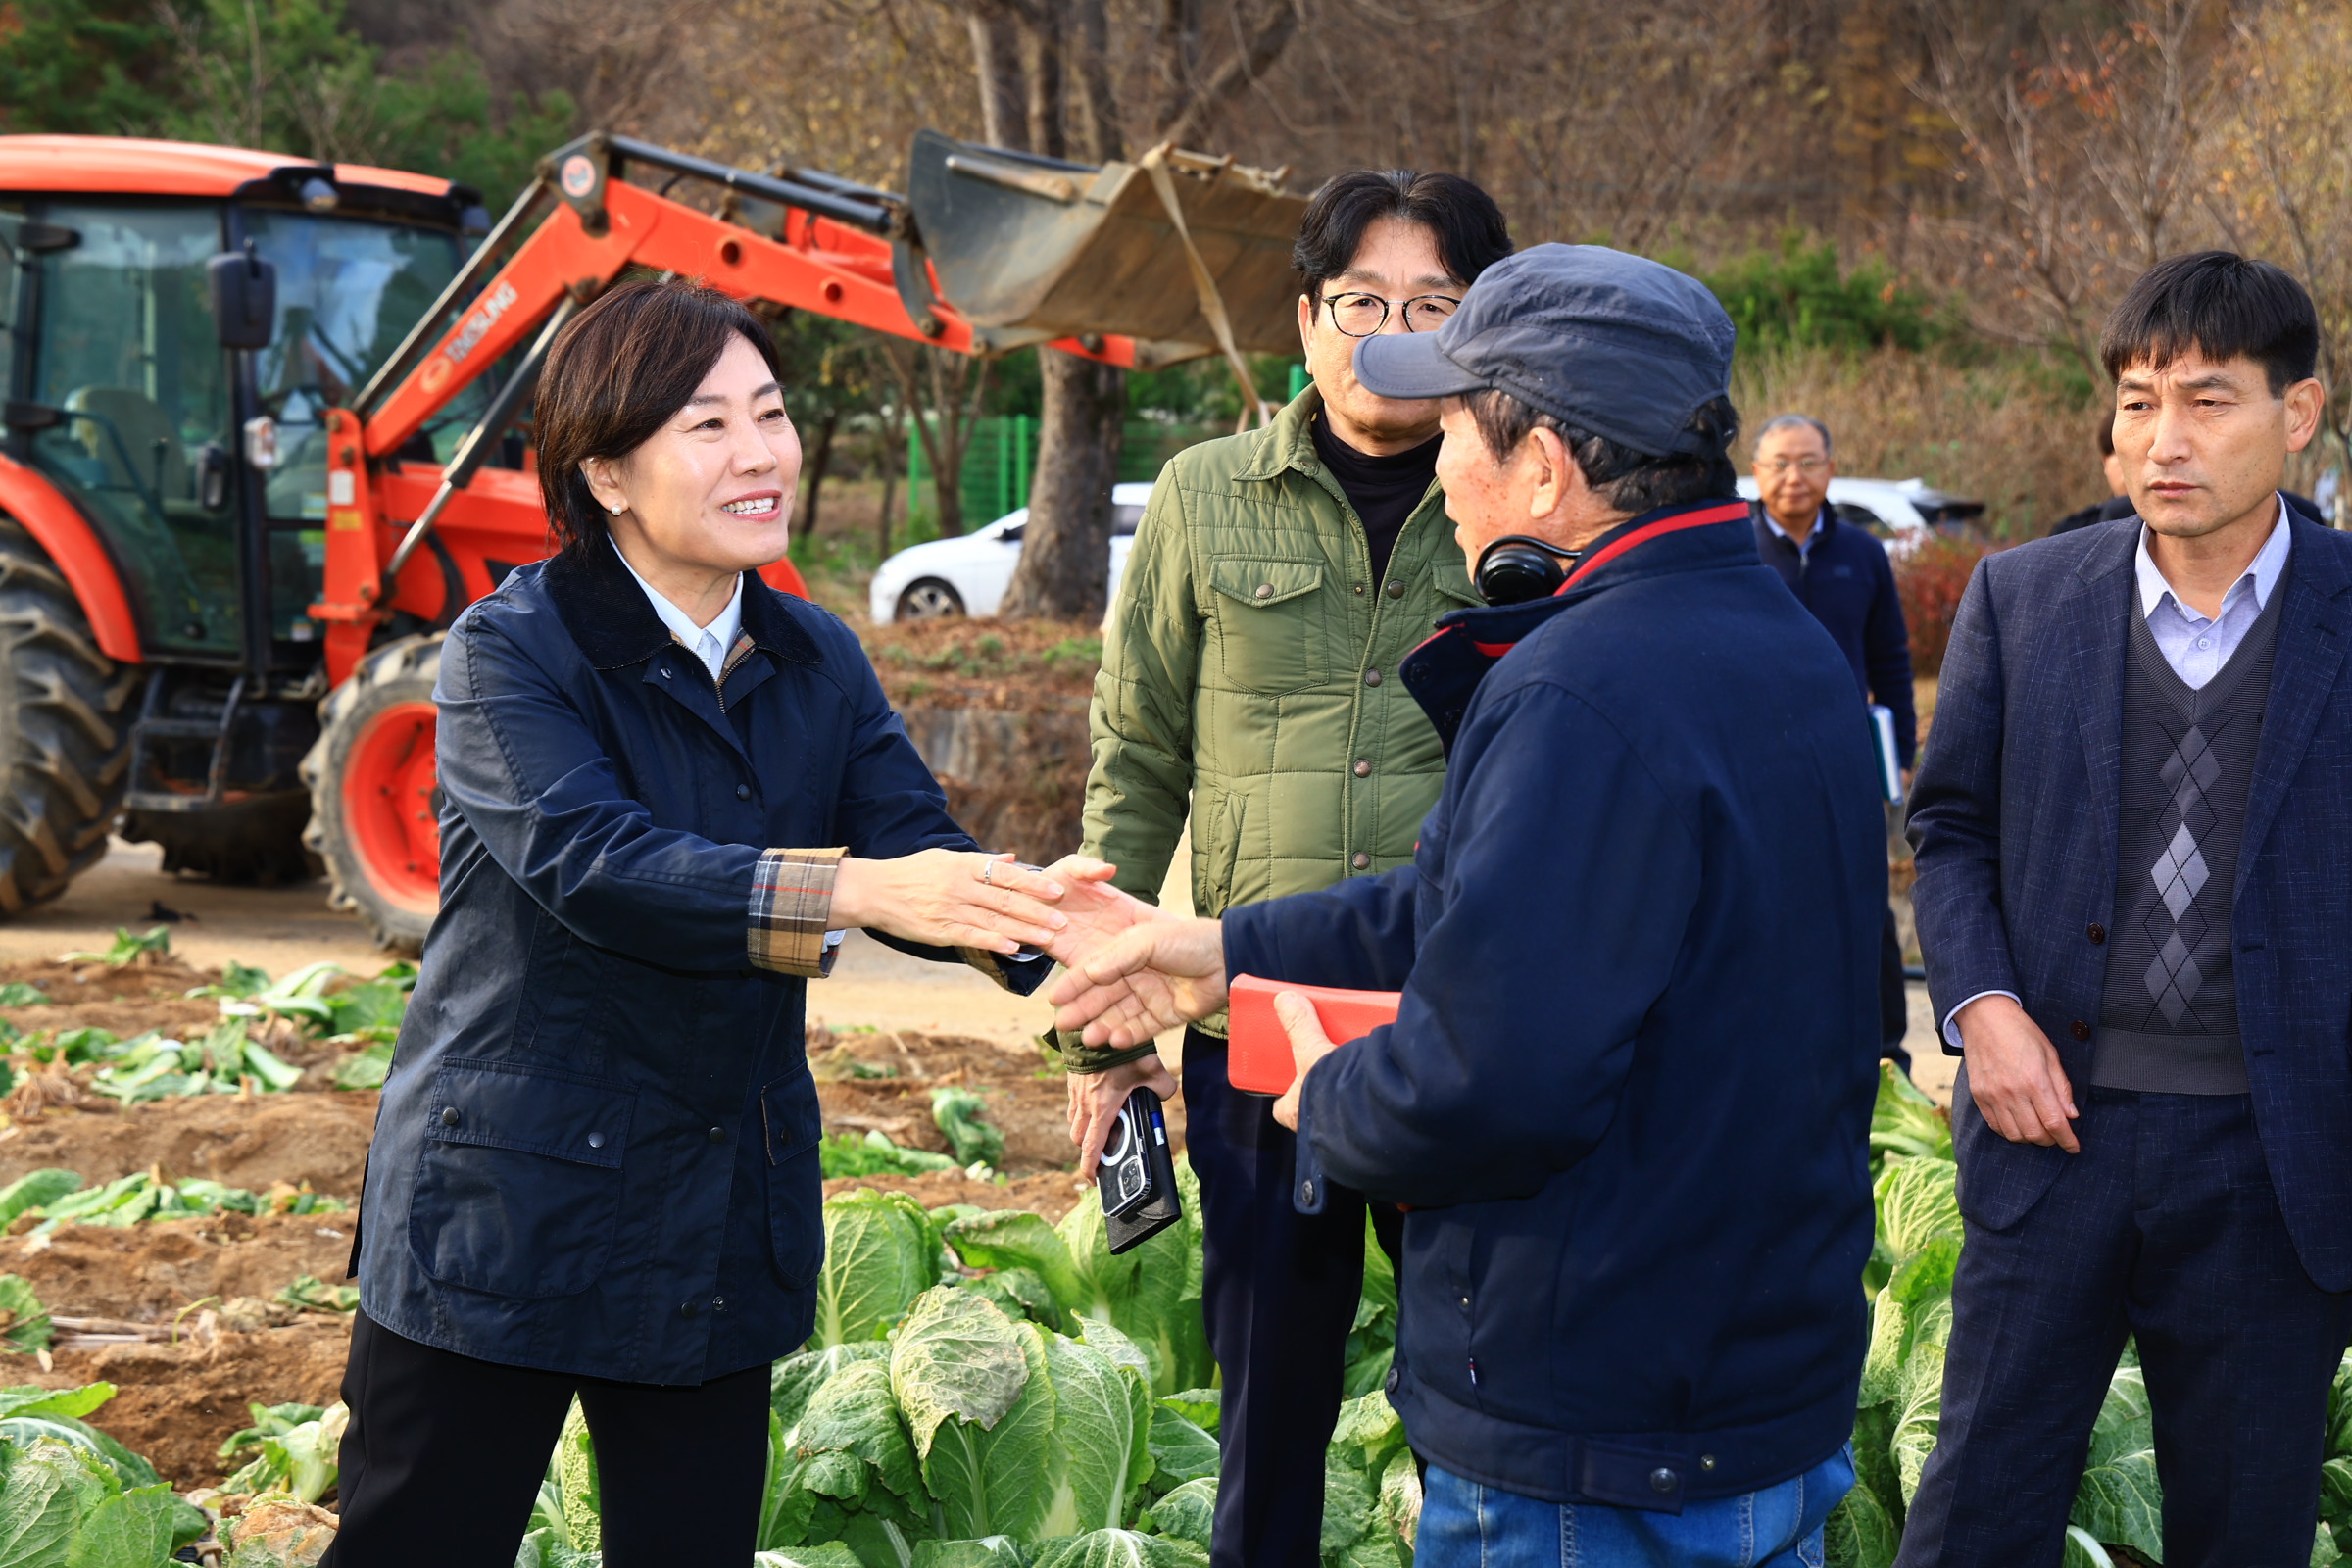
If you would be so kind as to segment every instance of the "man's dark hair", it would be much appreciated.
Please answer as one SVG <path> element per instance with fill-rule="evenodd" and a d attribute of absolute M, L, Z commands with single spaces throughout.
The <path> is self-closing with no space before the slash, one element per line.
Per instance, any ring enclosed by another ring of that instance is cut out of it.
<path fill-rule="evenodd" d="M 2115 415 L 2112 410 L 2102 414 L 2096 422 L 2095 431 L 2096 444 L 2103 460 L 2114 455 L 2113 423 Z"/>
<path fill-rule="evenodd" d="M 2278 397 L 2291 384 L 2314 375 L 2318 347 L 2316 313 L 2306 289 L 2280 267 L 2215 249 L 2176 256 L 2154 265 L 2136 280 L 2106 322 L 2100 343 L 2100 359 L 2112 380 L 2135 365 L 2161 370 L 2189 350 L 2217 363 L 2245 356 L 2264 367 L 2271 395 Z"/>
<path fill-rule="evenodd" d="M 1320 302 L 1323 287 L 1350 268 L 1371 224 L 1383 217 L 1396 217 L 1427 227 L 1436 237 L 1439 254 L 1448 272 L 1466 285 L 1514 249 L 1503 214 L 1493 198 L 1468 179 L 1451 173 L 1365 170 L 1346 171 L 1327 181 L 1307 203 L 1292 259 L 1309 298 Z"/>
<path fill-rule="evenodd" d="M 749 340 L 782 383 L 781 359 L 766 329 L 741 301 L 694 281 L 639 279 L 610 288 L 564 328 L 551 347 L 533 399 L 539 481 L 550 523 L 565 552 L 576 556 L 598 546 L 609 534 L 609 522 L 579 466 L 586 458 L 622 459 L 645 443 L 686 405 L 736 336 Z"/>
<path fill-rule="evenodd" d="M 1463 400 L 1492 458 L 1504 462 L 1536 428 L 1552 429 L 1584 472 L 1588 484 L 1615 511 L 1634 515 L 1661 507 L 1736 494 L 1737 476 L 1727 453 L 1739 434 L 1740 417 L 1730 398 L 1721 395 L 1700 406 L 1682 428 L 1701 438 L 1703 452 L 1654 457 L 1581 428 L 1542 411 L 1499 389 L 1487 389 Z"/>

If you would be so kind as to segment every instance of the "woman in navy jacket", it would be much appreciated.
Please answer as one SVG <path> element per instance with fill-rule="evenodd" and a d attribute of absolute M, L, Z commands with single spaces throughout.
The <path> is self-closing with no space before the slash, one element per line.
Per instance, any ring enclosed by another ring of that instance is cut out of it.
<path fill-rule="evenodd" d="M 1015 951 L 1048 948 L 1106 902 L 1093 861 L 1037 874 L 982 853 L 953 820 L 855 638 L 832 614 L 764 585 L 755 569 L 782 556 L 800 456 L 768 336 L 741 304 L 691 284 L 622 284 L 586 309 L 554 344 L 536 399 L 539 477 L 562 553 L 516 570 L 450 629 L 438 690 L 443 899 L 383 1096 L 355 1251 L 362 1298 L 346 1379 L 338 1563 L 511 1564 L 566 1408 L 577 1394 L 598 1448 L 606 1563 L 745 1563 L 752 1553 L 765 1456 L 768 1366 L 809 1336 L 821 1254 L 818 1100 L 803 1051 L 805 986 L 829 968 L 828 930 L 863 926 L 922 956 L 972 962 L 1025 994 L 1047 967 Z"/>

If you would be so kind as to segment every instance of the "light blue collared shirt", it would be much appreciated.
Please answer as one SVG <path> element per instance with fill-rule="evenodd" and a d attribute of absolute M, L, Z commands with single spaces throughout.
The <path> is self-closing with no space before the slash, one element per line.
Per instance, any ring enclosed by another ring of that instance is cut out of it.
<path fill-rule="evenodd" d="M 2202 689 L 2225 665 L 2261 613 L 2285 567 L 2291 544 L 2289 510 L 2281 497 L 2277 523 L 2248 569 L 2227 592 L 2217 617 L 2208 618 L 2180 600 L 2151 558 L 2146 523 L 2141 523 L 2135 559 L 2139 603 L 2154 640 L 2170 665 L 2191 689 Z"/>
<path fill-rule="evenodd" d="M 2245 573 L 2228 590 L 2217 617 L 2206 617 L 2180 600 L 2150 557 L 2147 524 L 2140 523 L 2135 562 L 2138 602 L 2155 643 L 2170 666 L 2190 689 L 2201 689 L 2223 668 L 2265 608 L 2285 567 L 2291 544 L 2291 512 L 2282 496 L 2278 498 L 2278 521 Z M 1945 1040 L 1956 1049 L 1963 1045 L 1956 1021 L 1959 1010 L 1985 995 L 2003 995 L 2019 1001 L 2013 992 L 1987 991 L 1971 996 L 1946 1013 L 1942 1026 Z"/>
<path fill-rule="evenodd" d="M 727 657 L 741 636 L 743 592 L 740 573 L 728 603 L 707 627 L 696 625 L 688 615 L 638 573 L 615 542 L 613 549 L 644 593 L 658 616 L 673 635 L 707 666 L 715 682 L 722 671 Z"/>

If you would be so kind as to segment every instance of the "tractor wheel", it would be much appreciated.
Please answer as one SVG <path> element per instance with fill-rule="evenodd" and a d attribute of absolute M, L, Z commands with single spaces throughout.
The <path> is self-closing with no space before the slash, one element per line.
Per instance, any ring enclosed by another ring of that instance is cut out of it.
<path fill-rule="evenodd" d="M 302 762 L 301 776 L 311 793 L 311 816 L 303 842 L 324 861 L 330 881 L 330 906 L 357 912 L 382 948 L 413 955 L 418 952 L 438 908 L 440 854 L 433 693 L 441 657 L 442 635 L 435 633 L 402 639 L 372 651 L 320 705 L 321 735 Z"/>
<path fill-rule="evenodd" d="M 308 790 L 286 790 L 260 795 L 198 812 L 125 811 L 121 835 L 131 842 L 154 842 L 163 849 L 162 871 L 203 876 L 218 882 L 270 887 L 310 880 L 321 874 L 319 859 L 305 847 L 304 834 L 313 808 Z"/>
<path fill-rule="evenodd" d="M 74 595 L 43 549 L 15 521 L 0 515 L 0 914 L 12 914 L 54 897 L 106 854 L 108 835 L 125 791 L 129 747 L 129 707 L 145 676 L 137 666 L 119 665 L 101 652 Z"/>

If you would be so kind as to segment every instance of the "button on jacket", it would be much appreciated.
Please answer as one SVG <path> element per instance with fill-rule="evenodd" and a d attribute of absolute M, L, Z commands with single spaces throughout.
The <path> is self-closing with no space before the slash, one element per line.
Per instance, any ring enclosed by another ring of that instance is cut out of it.
<path fill-rule="evenodd" d="M 1172 459 L 1152 490 L 1113 607 L 1090 716 L 1094 757 L 1084 818 L 1085 852 L 1116 864 L 1121 889 L 1154 901 L 1190 808 L 1193 905 L 1201 915 L 1409 862 L 1422 816 L 1437 798 L 1445 763 L 1431 725 L 1403 689 L 1381 682 L 1446 612 L 1478 603 L 1435 484 L 1408 517 L 1377 578 L 1361 522 L 1316 452 L 1309 421 L 1321 416 L 1321 395 L 1311 385 L 1264 429 L 1201 444 Z M 1221 1036 L 1222 1015 L 1200 1025 Z"/>
<path fill-rule="evenodd" d="M 437 693 L 443 895 L 382 1100 L 361 1214 L 359 1281 L 369 1317 L 408 1339 L 499 1363 L 638 1382 L 691 1384 L 787 1354 L 810 1333 L 821 1250 L 818 1099 L 803 1051 L 806 976 L 821 973 L 834 851 L 796 853 L 773 846 L 841 846 L 861 858 L 976 847 L 956 825 L 854 636 L 830 613 L 743 577 L 742 631 L 719 681 L 664 627 L 616 553 L 596 550 L 519 568 L 450 630 Z M 1033 989 L 1046 964 L 1009 965 L 1014 990 Z M 907 946 L 924 956 L 956 960 L 955 951 Z"/>

